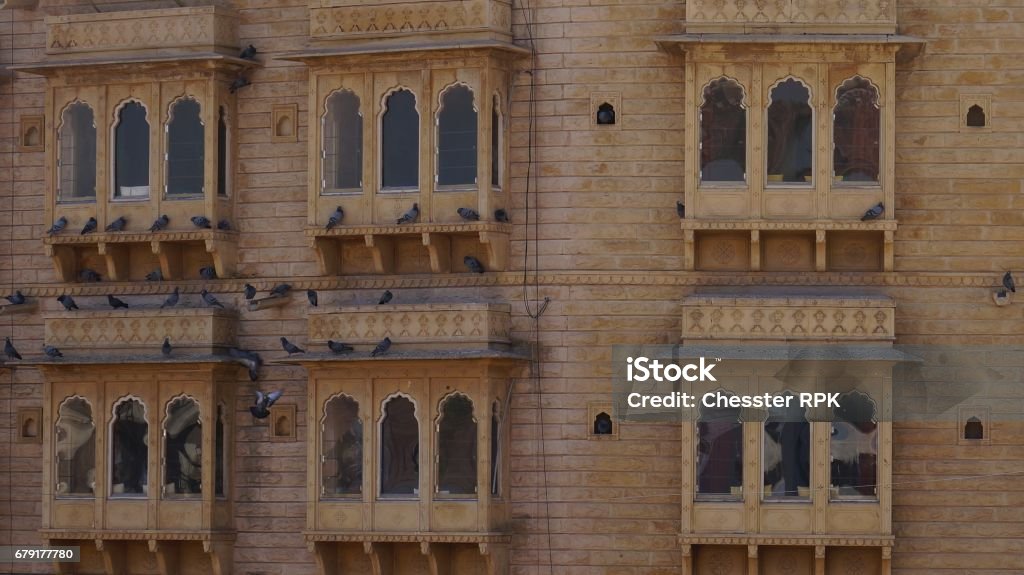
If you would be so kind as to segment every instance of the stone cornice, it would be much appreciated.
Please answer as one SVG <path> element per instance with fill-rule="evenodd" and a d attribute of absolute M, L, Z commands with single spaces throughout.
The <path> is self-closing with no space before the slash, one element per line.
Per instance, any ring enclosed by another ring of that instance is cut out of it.
<path fill-rule="evenodd" d="M 681 534 L 678 541 L 683 545 L 745 545 L 786 546 L 810 546 L 823 545 L 830 546 L 883 547 L 891 547 L 896 539 L 892 536 L 869 536 L 847 535 L 822 536 L 782 535 L 740 535 L 718 534 Z"/>
<path fill-rule="evenodd" d="M 368 531 L 354 532 L 333 532 L 305 531 L 304 535 L 306 542 L 383 542 L 416 543 L 424 542 L 435 543 L 482 543 L 509 544 L 511 540 L 511 535 L 500 533 L 459 533 L 413 532 L 406 533 L 396 532 L 372 532 Z"/>
<path fill-rule="evenodd" d="M 39 531 L 42 538 L 52 540 L 117 540 L 140 541 L 156 540 L 161 541 L 234 541 L 236 537 L 235 531 L 172 531 L 150 530 L 77 530 L 43 529 Z"/>

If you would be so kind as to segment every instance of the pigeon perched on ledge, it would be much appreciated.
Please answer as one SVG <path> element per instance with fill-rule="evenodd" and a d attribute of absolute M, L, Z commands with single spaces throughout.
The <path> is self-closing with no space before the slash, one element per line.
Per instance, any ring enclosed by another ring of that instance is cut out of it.
<path fill-rule="evenodd" d="M 116 219 L 108 225 L 106 226 L 105 231 L 110 232 L 118 232 L 123 231 L 127 223 L 126 217 L 122 216 Z"/>
<path fill-rule="evenodd" d="M 307 289 L 307 298 L 309 302 L 312 307 L 318 307 L 318 295 L 316 291 L 312 289 Z"/>
<path fill-rule="evenodd" d="M 877 219 L 883 215 L 884 211 L 884 204 L 880 202 L 865 212 L 860 221 L 866 221 L 873 220 Z"/>
<path fill-rule="evenodd" d="M 52 226 L 47 230 L 47 234 L 51 236 L 57 234 L 61 232 L 67 227 L 68 221 L 66 217 L 62 216 L 57 220 L 56 220 Z"/>
<path fill-rule="evenodd" d="M 168 337 L 165 337 L 161 350 L 163 356 L 170 356 L 172 352 L 172 345 L 171 345 Z"/>
<path fill-rule="evenodd" d="M 166 215 L 162 215 L 156 219 L 149 230 L 151 232 L 155 232 L 160 231 L 166 228 L 169 223 L 169 217 Z"/>
<path fill-rule="evenodd" d="M 289 284 L 284 284 L 277 285 L 269 292 L 273 296 L 281 297 L 287 294 L 293 287 Z"/>
<path fill-rule="evenodd" d="M 342 342 L 337 342 L 332 340 L 328 340 L 327 345 L 331 351 L 337 354 L 353 351 L 355 349 L 349 345 Z"/>
<path fill-rule="evenodd" d="M 12 304 L 17 305 L 24 304 L 26 300 L 25 296 L 21 292 L 16 290 L 14 294 L 9 296 L 4 297 Z"/>
<path fill-rule="evenodd" d="M 374 349 L 371 353 L 371 357 L 375 357 L 386 354 L 390 348 L 392 344 L 392 342 L 389 337 L 385 337 Z"/>
<path fill-rule="evenodd" d="M 78 310 L 79 308 L 73 298 L 69 295 L 62 295 L 55 299 L 62 304 L 66 311 Z"/>
<path fill-rule="evenodd" d="M 240 52 L 239 57 L 241 59 L 250 60 L 254 60 L 257 53 L 257 49 L 250 43 L 247 47 Z"/>
<path fill-rule="evenodd" d="M 495 210 L 494 214 L 496 222 L 508 223 L 511 221 L 506 210 L 500 208 Z"/>
<path fill-rule="evenodd" d="M 195 227 L 202 229 L 210 229 L 211 227 L 210 220 L 204 216 L 195 216 L 189 219 Z"/>
<path fill-rule="evenodd" d="M 459 216 L 463 219 L 467 221 L 478 221 L 480 218 L 479 213 L 475 210 L 471 208 L 460 207 L 456 210 Z"/>
<path fill-rule="evenodd" d="M 116 297 L 112 295 L 108 294 L 108 304 L 114 309 L 122 308 L 127 309 L 129 308 L 128 304 Z"/>
<path fill-rule="evenodd" d="M 250 284 L 246 283 L 244 286 L 244 296 L 246 300 L 252 300 L 256 295 L 256 288 Z"/>
<path fill-rule="evenodd" d="M 329 230 L 335 227 L 341 223 L 344 217 L 344 212 L 341 206 L 337 206 L 335 211 L 329 217 L 325 229 Z"/>
<path fill-rule="evenodd" d="M 43 346 L 44 354 L 51 358 L 62 358 L 63 356 L 62 352 L 58 348 L 44 344 Z"/>
<path fill-rule="evenodd" d="M 1007 271 L 1004 275 L 1002 279 L 1002 285 L 1008 290 L 1013 293 L 1017 292 L 1016 291 L 1015 286 L 1015 282 L 1011 272 Z"/>
<path fill-rule="evenodd" d="M 485 270 L 481 262 L 477 258 L 468 255 L 464 257 L 464 264 L 470 271 L 474 273 L 483 274 Z"/>
<path fill-rule="evenodd" d="M 223 309 L 226 307 L 222 304 L 210 293 L 206 290 L 204 288 L 201 292 L 201 296 L 204 302 L 208 305 L 212 307 L 218 307 Z"/>
<path fill-rule="evenodd" d="M 162 269 L 157 269 L 148 273 L 145 277 L 146 281 L 163 281 Z"/>
<path fill-rule="evenodd" d="M 282 347 L 289 355 L 305 353 L 305 350 L 302 349 L 288 341 L 286 337 L 281 337 L 280 340 Z"/>
<path fill-rule="evenodd" d="M 418 207 L 418 203 L 414 203 L 411 209 L 404 213 L 401 217 L 396 220 L 396 224 L 414 223 L 419 217 L 420 211 Z"/>
<path fill-rule="evenodd" d="M 90 217 L 84 226 L 79 235 L 85 235 L 93 232 L 97 229 L 98 223 L 95 217 Z"/>
<path fill-rule="evenodd" d="M 176 306 L 179 301 L 179 288 L 175 286 L 173 293 L 169 295 L 161 305 L 161 309 L 168 307 L 172 307 Z"/>

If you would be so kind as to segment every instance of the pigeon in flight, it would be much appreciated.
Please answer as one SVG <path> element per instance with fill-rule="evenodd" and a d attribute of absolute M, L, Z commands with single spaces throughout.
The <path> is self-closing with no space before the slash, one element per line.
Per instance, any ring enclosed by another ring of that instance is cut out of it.
<path fill-rule="evenodd" d="M 270 414 L 269 408 L 282 396 L 283 392 L 278 390 L 269 393 L 265 395 L 259 391 L 256 392 L 256 399 L 254 405 L 250 407 L 250 411 L 253 416 L 258 419 L 266 419 Z"/>
<path fill-rule="evenodd" d="M 495 210 L 494 215 L 496 221 L 505 223 L 509 223 L 510 221 L 507 211 L 499 208 Z"/>
<path fill-rule="evenodd" d="M 341 223 L 344 217 L 344 212 L 341 206 L 337 206 L 335 211 L 329 217 L 325 229 L 329 230 Z"/>
<path fill-rule="evenodd" d="M 189 219 L 195 227 L 202 229 L 210 229 L 211 227 L 210 220 L 204 216 L 195 216 Z"/>
<path fill-rule="evenodd" d="M 89 283 L 92 282 L 97 282 L 101 281 L 101 276 L 96 271 L 89 268 L 83 268 L 79 274 L 82 281 Z"/>
<path fill-rule="evenodd" d="M 219 307 L 223 309 L 226 307 L 218 301 L 211 293 L 204 289 L 201 292 L 202 300 L 208 305 L 212 307 Z"/>
<path fill-rule="evenodd" d="M 217 229 L 223 231 L 230 231 L 232 228 L 229 220 L 225 219 L 221 219 L 217 225 Z"/>
<path fill-rule="evenodd" d="M 162 269 L 157 268 L 153 271 L 149 272 L 145 277 L 146 281 L 163 281 Z"/>
<path fill-rule="evenodd" d="M 414 223 L 418 219 L 420 211 L 418 207 L 418 203 L 414 203 L 411 209 L 404 213 L 401 217 L 396 220 L 396 224 Z"/>
<path fill-rule="evenodd" d="M 169 217 L 166 215 L 162 215 L 155 220 L 151 227 L 149 231 L 154 232 L 160 231 L 166 228 L 169 223 Z"/>
<path fill-rule="evenodd" d="M 209 266 L 200 268 L 199 273 L 202 279 L 209 280 L 213 280 L 217 278 L 215 267 Z"/>
<path fill-rule="evenodd" d="M 882 202 L 880 202 L 865 212 L 860 221 L 866 221 L 878 219 L 884 212 L 884 206 Z"/>
<path fill-rule="evenodd" d="M 56 299 L 62 304 L 66 311 L 76 310 L 80 309 L 79 308 L 76 303 L 70 295 L 65 295 L 63 294 Z"/>
<path fill-rule="evenodd" d="M 108 304 L 114 309 L 123 308 L 128 309 L 129 307 L 127 304 L 118 298 L 112 295 L 108 294 Z"/>
<path fill-rule="evenodd" d="M 172 351 L 172 346 L 170 342 L 168 337 L 165 337 L 162 347 L 161 351 L 163 356 L 170 356 Z"/>
<path fill-rule="evenodd" d="M 105 231 L 110 232 L 118 232 L 123 231 L 127 223 L 126 217 L 122 216 L 116 219 L 108 225 L 106 226 Z"/>
<path fill-rule="evenodd" d="M 13 345 L 9 337 L 5 337 L 5 346 L 4 350 L 6 355 L 9 359 L 17 359 L 21 361 L 22 357 L 17 351 Z"/>
<path fill-rule="evenodd" d="M 281 297 L 287 294 L 293 287 L 289 284 L 280 284 L 274 287 L 269 293 L 273 296 Z"/>
<path fill-rule="evenodd" d="M 353 351 L 355 349 L 349 345 L 342 342 L 337 342 L 332 340 L 328 340 L 327 345 L 331 351 L 337 354 Z"/>
<path fill-rule="evenodd" d="M 21 292 L 16 290 L 14 294 L 9 296 L 4 296 L 10 303 L 15 305 L 24 304 L 26 300 L 25 296 Z"/>
<path fill-rule="evenodd" d="M 244 76 L 240 76 L 234 80 L 229 87 L 229 92 L 232 94 L 236 93 L 239 89 L 243 88 L 251 84 L 250 80 Z"/>
<path fill-rule="evenodd" d="M 378 303 L 380 305 L 386 304 L 393 299 L 393 294 L 387 289 L 382 295 Z"/>
<path fill-rule="evenodd" d="M 477 258 L 468 255 L 464 257 L 464 264 L 471 272 L 480 274 L 484 273 L 485 270 L 481 262 Z"/>
<path fill-rule="evenodd" d="M 257 53 L 257 49 L 250 43 L 246 48 L 241 51 L 239 55 L 239 58 L 247 60 L 254 60 Z"/>
<path fill-rule="evenodd" d="M 389 337 L 385 337 L 374 349 L 371 353 L 371 357 L 377 357 L 375 356 L 386 354 L 390 348 L 392 343 Z"/>
<path fill-rule="evenodd" d="M 57 220 L 56 220 L 52 226 L 47 230 L 47 234 L 51 236 L 57 234 L 61 232 L 67 227 L 68 221 L 66 217 L 62 216 Z"/>
<path fill-rule="evenodd" d="M 43 346 L 44 354 L 51 358 L 62 358 L 63 356 L 62 352 L 58 348 L 44 344 Z"/>
<path fill-rule="evenodd" d="M 685 219 L 685 206 L 682 202 L 677 200 L 676 206 L 676 210 L 677 214 L 680 219 Z"/>
<path fill-rule="evenodd" d="M 307 298 L 309 302 L 312 307 L 318 307 L 318 295 L 316 291 L 308 288 L 307 293 Z"/>
<path fill-rule="evenodd" d="M 288 341 L 285 337 L 281 337 L 280 340 L 283 348 L 288 354 L 290 356 L 293 354 L 301 353 L 305 353 L 305 350 L 302 349 Z"/>
<path fill-rule="evenodd" d="M 250 284 L 246 283 L 244 287 L 244 296 L 246 300 L 252 300 L 256 295 L 256 288 Z"/>
<path fill-rule="evenodd" d="M 177 305 L 179 301 L 179 288 L 175 286 L 173 293 L 168 296 L 162 304 L 161 309 L 168 307 L 173 307 Z"/>
<path fill-rule="evenodd" d="M 480 218 L 479 213 L 475 210 L 471 208 L 460 207 L 457 210 L 458 215 L 463 219 L 467 221 L 478 221 Z"/>
<path fill-rule="evenodd" d="M 1016 293 L 1015 282 L 1011 272 L 1007 271 L 1004 275 L 1002 279 L 1002 284 L 1005 288 L 1011 292 Z"/>
<path fill-rule="evenodd" d="M 247 367 L 249 376 L 251 381 L 256 381 L 258 378 L 258 372 L 263 363 L 262 358 L 258 353 L 249 351 L 242 350 L 235 348 L 230 348 L 228 351 L 230 356 L 239 360 L 239 362 Z"/>
<path fill-rule="evenodd" d="M 95 217 L 91 217 L 86 223 L 81 231 L 80 235 L 85 235 L 94 232 L 97 228 L 98 223 Z"/>

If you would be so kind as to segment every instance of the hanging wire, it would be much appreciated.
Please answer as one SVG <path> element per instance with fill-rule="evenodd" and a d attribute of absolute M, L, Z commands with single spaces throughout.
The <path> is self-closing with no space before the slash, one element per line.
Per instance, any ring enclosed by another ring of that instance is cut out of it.
<path fill-rule="evenodd" d="M 8 544 L 13 544 L 14 538 L 13 483 L 13 451 L 14 435 L 18 432 L 14 404 L 14 371 L 12 366 L 8 366 L 9 388 L 7 403 L 10 421 L 7 452 L 8 460 L 7 468 L 9 472 L 8 481 Z M 14 292 L 14 209 L 15 203 L 14 169 L 16 141 L 10 141 L 10 162 L 7 171 L 10 177 L 10 225 L 8 229 L 9 239 L 9 294 Z M 20 137 L 14 125 L 14 80 L 13 75 L 7 81 L 9 86 L 8 109 L 10 113 L 9 122 L 14 138 Z M 9 23 L 10 29 L 8 42 L 10 47 L 10 64 L 14 64 L 15 18 L 16 9 L 11 9 Z M 13 314 L 9 314 L 9 333 L 14 336 L 14 319 Z"/>

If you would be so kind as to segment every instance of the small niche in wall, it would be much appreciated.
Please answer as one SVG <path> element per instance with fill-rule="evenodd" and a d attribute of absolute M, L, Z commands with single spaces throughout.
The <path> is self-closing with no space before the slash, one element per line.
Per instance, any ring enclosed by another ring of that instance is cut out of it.
<path fill-rule="evenodd" d="M 274 441 L 293 441 L 297 438 L 296 427 L 296 416 L 297 410 L 296 405 L 292 404 L 272 405 L 268 419 L 270 423 L 270 439 Z"/>
<path fill-rule="evenodd" d="M 604 403 L 597 402 L 588 404 L 588 416 L 587 420 L 588 432 L 588 438 L 597 440 L 618 439 L 619 435 L 619 422 L 616 422 L 613 417 L 613 408 L 611 403 Z"/>
<path fill-rule="evenodd" d="M 992 123 L 992 103 L 990 94 L 960 94 L 960 130 L 963 132 L 990 131 Z"/>
<path fill-rule="evenodd" d="M 621 96 L 619 92 L 596 92 L 591 94 L 590 99 L 590 109 L 591 125 L 599 129 L 619 129 L 621 122 Z"/>
<path fill-rule="evenodd" d="M 989 444 L 991 440 L 991 408 L 986 406 L 961 406 L 959 410 L 958 435 L 958 444 L 963 445 Z"/>
<path fill-rule="evenodd" d="M 19 442 L 30 443 L 42 443 L 42 431 L 41 427 L 42 413 L 42 409 L 37 407 L 19 408 L 17 411 L 17 438 Z"/>
<path fill-rule="evenodd" d="M 18 147 L 19 151 L 24 152 L 36 152 L 43 151 L 44 147 L 44 118 L 40 115 L 29 115 L 20 117 L 20 123 Z"/>
<path fill-rule="evenodd" d="M 298 139 L 298 128 L 297 124 L 298 112 L 298 108 L 296 104 L 286 104 L 284 105 L 275 105 L 272 109 L 272 122 L 271 126 L 272 134 L 271 140 L 274 142 L 296 142 Z"/>

